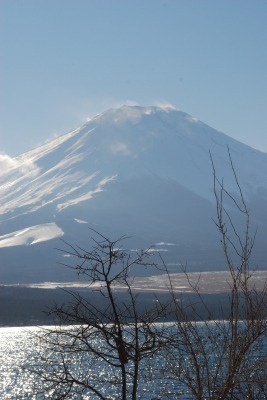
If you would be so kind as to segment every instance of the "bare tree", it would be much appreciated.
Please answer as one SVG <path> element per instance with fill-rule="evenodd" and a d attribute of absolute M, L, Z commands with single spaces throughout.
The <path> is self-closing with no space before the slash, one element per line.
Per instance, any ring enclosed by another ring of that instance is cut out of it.
<path fill-rule="evenodd" d="M 238 192 L 237 197 L 229 192 L 217 177 L 214 163 L 211 156 L 216 212 L 215 223 L 220 233 L 222 248 L 229 274 L 229 296 L 227 307 L 222 304 L 220 319 L 215 317 L 199 288 L 199 282 L 193 284 L 185 267 L 183 272 L 191 288 L 192 298 L 177 298 L 172 278 L 162 257 L 160 263 L 154 261 L 149 250 L 135 253 L 121 249 L 125 237 L 114 241 L 96 232 L 91 249 L 87 250 L 67 244 L 67 254 L 76 260 L 77 264 L 71 267 L 80 275 L 86 276 L 90 295 L 69 290 L 70 301 L 60 306 L 56 305 L 49 312 L 55 317 L 56 327 L 47 329 L 40 338 L 44 349 L 41 361 L 37 360 L 36 365 L 30 367 L 30 371 L 41 379 L 37 384 L 43 388 L 38 391 L 52 399 L 84 399 L 88 398 L 134 400 L 138 398 L 157 399 L 245 399 L 258 400 L 267 398 L 266 375 L 267 356 L 262 350 L 262 341 L 267 340 L 267 285 L 260 292 L 252 283 L 253 270 L 250 265 L 255 236 L 250 233 L 251 227 L 250 214 L 228 149 L 229 159 Z M 170 298 L 166 304 L 159 298 L 146 310 L 134 289 L 134 269 L 138 266 L 145 268 L 160 268 L 167 274 Z M 230 211 L 225 205 L 230 202 L 243 218 L 243 225 L 240 232 Z M 153 388 L 158 381 L 160 387 L 153 395 Z M 164 323 L 170 316 L 174 319 L 169 325 Z M 150 387 L 147 381 L 154 382 Z"/>
<path fill-rule="evenodd" d="M 177 302 L 170 274 L 169 279 L 170 290 L 175 310 L 175 325 L 176 337 L 166 349 L 170 368 L 167 373 L 182 384 L 194 399 L 260 399 L 267 398 L 267 374 L 266 369 L 267 361 L 266 352 L 261 351 L 263 339 L 266 347 L 267 317 L 267 284 L 260 293 L 251 282 L 253 272 L 250 263 L 256 234 L 250 235 L 250 213 L 237 177 L 229 149 L 228 150 L 229 160 L 239 196 L 235 197 L 225 188 L 224 183 L 217 178 L 215 166 L 211 155 L 217 216 L 215 223 L 220 233 L 222 248 L 230 276 L 229 287 L 230 291 L 228 309 L 222 308 L 220 321 L 214 317 L 199 289 L 199 285 L 192 283 L 185 269 L 184 270 L 196 302 L 192 302 L 185 306 L 183 302 Z M 231 201 L 235 208 L 243 218 L 244 222 L 241 233 L 237 228 L 230 213 L 229 209 L 224 206 L 226 198 Z M 200 308 L 204 309 L 209 317 L 204 320 L 199 312 Z"/>
<path fill-rule="evenodd" d="M 77 395 L 81 396 L 92 395 L 96 398 L 105 399 L 136 399 L 139 392 L 146 389 L 138 387 L 141 377 L 144 386 L 146 381 L 152 376 L 149 362 L 153 362 L 153 357 L 168 341 L 163 324 L 160 328 L 155 323 L 165 318 L 168 308 L 159 302 L 154 302 L 150 309 L 146 310 L 132 289 L 133 278 L 130 277 L 130 270 L 138 266 L 145 268 L 151 268 L 155 265 L 148 250 L 137 254 L 120 248 L 125 237 L 114 241 L 94 231 L 98 239 L 93 239 L 93 245 L 90 251 L 67 245 L 67 254 L 78 260 L 77 265 L 71 267 L 80 275 L 86 276 L 91 293 L 91 298 L 74 291 L 68 292 L 71 298 L 68 303 L 60 306 L 56 305 L 48 312 L 55 317 L 56 327 L 45 330 L 40 337 L 42 345 L 46 350 L 36 366 L 30 366 L 31 372 L 39 377 L 38 385 L 42 387 L 41 393 L 49 393 L 49 399 L 77 398 L 72 396 Z M 119 300 L 122 295 L 124 300 Z"/>

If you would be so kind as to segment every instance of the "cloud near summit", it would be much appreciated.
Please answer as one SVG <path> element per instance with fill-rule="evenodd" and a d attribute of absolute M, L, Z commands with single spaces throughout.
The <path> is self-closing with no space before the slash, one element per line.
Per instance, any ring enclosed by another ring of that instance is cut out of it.
<path fill-rule="evenodd" d="M 35 163 L 31 160 L 25 156 L 14 157 L 14 158 L 9 156 L 8 154 L 0 153 L 0 176 L 2 176 L 12 171 L 13 170 L 19 170 L 22 174 L 26 174 L 37 175 L 39 171 L 39 169 Z"/>

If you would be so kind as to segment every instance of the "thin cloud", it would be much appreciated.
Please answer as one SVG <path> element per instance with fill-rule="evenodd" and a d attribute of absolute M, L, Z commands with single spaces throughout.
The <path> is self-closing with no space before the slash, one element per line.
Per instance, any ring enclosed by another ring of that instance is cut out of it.
<path fill-rule="evenodd" d="M 127 99 L 122 99 L 106 98 L 104 99 L 102 98 L 95 97 L 91 99 L 90 98 L 85 100 L 78 105 L 77 109 L 71 111 L 75 116 L 75 118 L 83 123 L 89 122 L 93 118 L 109 109 L 119 108 L 124 105 L 131 106 L 138 106 L 141 104 L 135 100 Z"/>
<path fill-rule="evenodd" d="M 177 109 L 172 103 L 168 102 L 156 101 L 155 104 L 155 106 L 159 107 L 166 110 L 177 110 Z"/>
<path fill-rule="evenodd" d="M 30 174 L 34 176 L 39 173 L 39 169 L 34 162 L 26 157 L 22 157 L 14 158 L 6 154 L 0 153 L 0 176 L 2 176 L 10 172 L 17 170 L 22 174 Z"/>

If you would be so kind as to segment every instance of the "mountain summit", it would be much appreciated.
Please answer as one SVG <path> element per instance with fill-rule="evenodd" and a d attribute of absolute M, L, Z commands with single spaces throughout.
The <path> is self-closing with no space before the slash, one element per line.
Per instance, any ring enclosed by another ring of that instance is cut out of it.
<path fill-rule="evenodd" d="M 152 107 L 124 106 L 117 109 L 111 109 L 93 118 L 81 127 L 13 159 L 8 168 L 0 173 L 0 251 L 1 255 L 0 278 L 1 282 L 22 282 L 66 279 L 66 271 L 56 265 L 62 255 L 52 249 L 60 246 L 60 237 L 73 244 L 88 245 L 90 234 L 88 226 L 115 238 L 124 234 L 132 236 L 128 243 L 133 249 L 153 245 L 155 250 L 162 250 L 170 266 L 188 261 L 189 268 L 196 270 L 218 270 L 223 268 L 216 228 L 212 220 L 215 215 L 212 172 L 210 151 L 214 161 L 218 178 L 223 180 L 228 191 L 234 194 L 237 190 L 228 157 L 227 147 L 229 147 L 239 181 L 253 218 L 252 225 L 258 228 L 257 260 L 261 268 L 266 268 L 263 238 L 267 231 L 266 221 L 267 179 L 267 154 L 251 148 L 210 127 L 189 115 L 169 107 Z"/>

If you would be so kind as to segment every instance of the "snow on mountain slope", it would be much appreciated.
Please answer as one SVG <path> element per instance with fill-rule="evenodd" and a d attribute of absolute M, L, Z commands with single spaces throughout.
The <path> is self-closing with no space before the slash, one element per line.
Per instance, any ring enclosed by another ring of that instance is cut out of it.
<path fill-rule="evenodd" d="M 175 243 L 176 259 L 178 254 L 184 261 L 194 253 L 194 263 L 201 259 L 201 265 L 205 269 L 205 261 L 209 253 L 209 264 L 215 268 L 216 254 L 212 255 L 211 238 L 215 237 L 211 219 L 214 215 L 214 204 L 212 172 L 209 150 L 212 155 L 218 177 L 224 179 L 224 184 L 230 192 L 235 192 L 236 188 L 228 157 L 227 146 L 229 146 L 236 171 L 246 199 L 254 213 L 255 225 L 260 225 L 260 231 L 266 232 L 266 221 L 263 217 L 267 198 L 267 154 L 257 151 L 218 132 L 187 114 L 171 108 L 124 106 L 117 109 L 111 109 L 95 117 L 80 128 L 59 137 L 37 148 L 12 159 L 6 170 L 0 172 L 0 236 L 13 235 L 18 231 L 37 226 L 54 223 L 65 234 L 64 238 L 78 242 L 84 238 L 88 225 L 103 229 L 109 233 L 134 235 L 133 244 L 140 246 L 163 241 Z M 31 264 L 35 265 L 38 258 L 40 277 L 42 266 L 46 265 L 47 256 L 41 260 L 41 253 L 54 245 L 48 243 L 42 247 L 40 243 L 31 247 Z M 12 255 L 2 249 L 5 265 L 11 264 L 17 269 L 16 260 L 20 259 L 18 247 Z M 54 237 L 47 235 L 45 240 L 55 243 Z M 11 242 L 2 240 L 2 246 Z M 83 225 L 78 221 L 89 221 Z"/>
<path fill-rule="evenodd" d="M 110 110 L 98 116 L 80 128 L 16 158 L 16 166 L 0 176 L 0 191 L 2 199 L 0 209 L 0 214 L 8 218 L 9 212 L 22 213 L 35 211 L 50 203 L 54 204 L 56 210 L 84 201 L 100 191 L 109 182 L 115 179 L 134 177 L 142 175 L 155 175 L 165 179 L 173 179 L 204 198 L 211 199 L 211 167 L 208 151 L 210 150 L 215 161 L 217 173 L 224 178 L 228 186 L 234 188 L 232 175 L 227 157 L 227 145 L 230 147 L 235 166 L 243 188 L 248 194 L 267 190 L 266 155 L 250 148 L 216 131 L 186 114 L 172 109 L 163 109 L 155 107 L 123 107 L 119 109 Z"/>
<path fill-rule="evenodd" d="M 11 233 L 6 235 L 0 236 L 0 247 L 10 247 L 24 245 L 30 245 L 60 237 L 64 235 L 64 233 L 54 222 L 49 224 L 43 224 L 29 227 L 25 229 Z"/>

